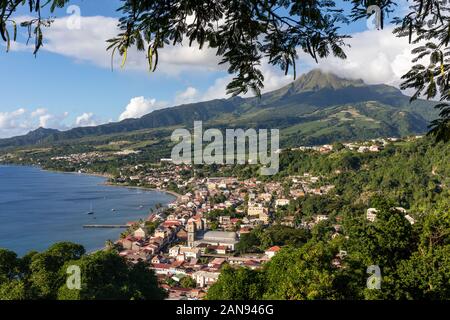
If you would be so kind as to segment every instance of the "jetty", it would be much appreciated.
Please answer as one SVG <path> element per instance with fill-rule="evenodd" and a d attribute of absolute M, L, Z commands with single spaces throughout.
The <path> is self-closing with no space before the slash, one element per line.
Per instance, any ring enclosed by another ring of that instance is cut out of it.
<path fill-rule="evenodd" d="M 129 227 L 126 225 L 109 225 L 95 224 L 91 225 L 93 224 L 89 225 L 83 225 L 83 228 L 123 228 L 125 229 Z"/>

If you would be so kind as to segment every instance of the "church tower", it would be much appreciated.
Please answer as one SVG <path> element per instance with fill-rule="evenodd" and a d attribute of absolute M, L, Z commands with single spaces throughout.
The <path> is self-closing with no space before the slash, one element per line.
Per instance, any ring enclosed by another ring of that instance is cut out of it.
<path fill-rule="evenodd" d="M 192 247 L 191 248 L 194 246 L 195 236 L 196 228 L 195 223 L 191 222 L 189 222 L 187 227 L 188 237 L 188 247 Z"/>

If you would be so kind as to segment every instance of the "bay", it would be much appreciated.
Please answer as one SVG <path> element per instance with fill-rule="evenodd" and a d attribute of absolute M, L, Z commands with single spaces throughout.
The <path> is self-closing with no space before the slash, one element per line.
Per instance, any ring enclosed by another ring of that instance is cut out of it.
<path fill-rule="evenodd" d="M 82 244 L 88 252 L 101 249 L 107 240 L 116 240 L 124 229 L 85 229 L 82 225 L 93 224 L 122 225 L 128 222 L 146 218 L 149 214 L 150 209 L 154 209 L 157 203 L 165 205 L 176 199 L 172 195 L 162 192 L 103 185 L 106 179 L 101 177 L 80 174 L 48 172 L 34 167 L 0 165 L 0 248 L 4 248 L 14 251 L 20 256 L 32 250 L 40 251 L 44 250 L 54 243 L 62 241 L 69 241 Z M 92 207 L 94 214 L 88 215 Z"/>

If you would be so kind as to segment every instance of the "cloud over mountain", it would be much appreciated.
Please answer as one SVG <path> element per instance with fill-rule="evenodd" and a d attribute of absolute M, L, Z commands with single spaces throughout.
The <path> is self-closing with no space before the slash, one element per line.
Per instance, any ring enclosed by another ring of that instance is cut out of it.
<path fill-rule="evenodd" d="M 119 121 L 131 118 L 138 118 L 155 110 L 161 109 L 167 107 L 167 103 L 163 102 L 157 102 L 156 99 L 149 99 L 142 96 L 140 97 L 136 97 L 131 99 L 129 103 L 126 107 L 124 112 L 119 116 Z"/>

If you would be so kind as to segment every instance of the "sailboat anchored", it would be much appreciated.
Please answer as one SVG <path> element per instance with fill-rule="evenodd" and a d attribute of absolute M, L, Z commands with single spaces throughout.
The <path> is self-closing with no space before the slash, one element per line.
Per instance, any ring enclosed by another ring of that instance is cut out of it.
<path fill-rule="evenodd" d="M 92 202 L 90 206 L 90 211 L 87 212 L 88 215 L 93 215 L 94 213 L 92 205 Z"/>

